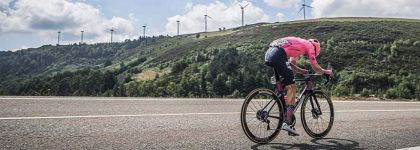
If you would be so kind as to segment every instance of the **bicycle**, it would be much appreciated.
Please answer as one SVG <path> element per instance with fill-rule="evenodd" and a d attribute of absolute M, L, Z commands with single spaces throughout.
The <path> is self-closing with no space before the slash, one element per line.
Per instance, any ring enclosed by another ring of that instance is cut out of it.
<path fill-rule="evenodd" d="M 286 111 L 284 87 L 276 69 L 273 66 L 274 73 L 274 77 L 271 77 L 272 84 L 276 85 L 276 93 L 269 89 L 265 88 L 257 88 L 248 94 L 242 106 L 241 113 L 241 123 L 243 130 L 248 138 L 253 142 L 263 144 L 268 143 L 275 139 L 281 130 L 281 127 L 284 120 L 284 115 Z M 334 109 L 330 98 L 325 93 L 320 90 L 314 90 L 314 82 L 313 77 L 321 75 L 313 74 L 304 75 L 304 79 L 295 79 L 296 82 L 304 82 L 305 86 L 301 91 L 296 101 L 294 113 L 300 108 L 301 114 L 301 122 L 306 133 L 313 138 L 317 139 L 324 137 L 328 134 L 332 127 L 334 119 Z M 296 123 L 296 119 L 293 115 L 293 120 L 292 127 L 294 127 Z M 325 84 L 331 80 L 330 76 L 326 74 L 327 80 Z M 319 125 L 327 125 L 325 129 Z M 308 124 L 309 123 L 316 123 L 316 125 Z"/>

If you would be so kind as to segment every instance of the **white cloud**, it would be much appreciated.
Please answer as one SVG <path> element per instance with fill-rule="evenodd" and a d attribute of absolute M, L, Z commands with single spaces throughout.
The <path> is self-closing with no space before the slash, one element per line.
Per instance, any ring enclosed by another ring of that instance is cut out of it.
<path fill-rule="evenodd" d="M 129 37 L 133 33 L 135 29 L 133 24 L 136 20 L 134 15 L 129 15 L 129 19 L 114 16 L 110 19 L 105 18 L 101 13 L 100 10 L 91 5 L 81 2 L 73 2 L 66 0 L 44 0 L 40 1 L 28 0 L 20 0 L 16 1 L 13 8 L 9 8 L 10 0 L 0 0 L 0 11 L 0 21 L 0 32 L 26 32 L 40 34 L 52 38 L 56 38 L 56 31 L 60 30 L 63 34 L 63 40 L 67 40 L 68 44 L 70 42 L 77 41 L 81 30 L 85 31 L 86 42 L 105 42 L 109 41 L 109 29 L 113 28 L 116 30 L 114 38 L 116 40 L 122 40 Z M 4 11 L 5 6 L 8 8 Z"/>
<path fill-rule="evenodd" d="M 280 21 L 284 21 L 285 17 L 285 15 L 284 14 L 279 12 L 279 13 L 276 14 L 276 16 L 279 22 Z"/>
<path fill-rule="evenodd" d="M 193 3 L 189 2 L 188 1 L 185 7 L 186 10 L 188 10 L 192 9 L 193 5 Z"/>
<path fill-rule="evenodd" d="M 228 28 L 237 27 L 241 25 L 241 10 L 239 4 L 245 5 L 245 2 L 241 2 L 235 1 L 228 5 L 219 1 L 214 2 L 206 5 L 201 4 L 193 5 L 190 3 L 187 4 L 185 13 L 181 15 L 177 15 L 167 18 L 168 21 L 166 25 L 166 32 L 172 34 L 176 34 L 177 30 L 177 26 L 176 21 L 179 20 L 181 21 L 180 26 L 180 34 L 199 32 L 203 32 L 205 27 L 204 22 L 204 15 L 207 9 L 209 16 L 213 18 L 208 20 L 208 30 L 211 31 L 218 30 L 218 28 L 224 27 Z M 269 16 L 260 8 L 252 4 L 252 2 L 248 2 L 249 4 L 245 9 L 244 19 L 246 24 L 250 24 L 260 22 L 265 22 L 270 20 Z"/>
<path fill-rule="evenodd" d="M 315 9 L 312 10 L 313 15 L 315 18 L 324 17 L 387 17 L 410 18 L 420 18 L 420 9 L 418 9 L 420 6 L 420 1 L 408 0 L 394 0 L 390 1 L 378 0 L 313 0 L 312 5 Z"/>
<path fill-rule="evenodd" d="M 0 12 L 6 10 L 7 9 L 9 4 L 12 0 L 0 0 Z"/>
<path fill-rule="evenodd" d="M 302 1 L 300 0 L 264 0 L 265 3 L 270 6 L 278 8 L 286 8 L 294 6 L 296 6 Z"/>

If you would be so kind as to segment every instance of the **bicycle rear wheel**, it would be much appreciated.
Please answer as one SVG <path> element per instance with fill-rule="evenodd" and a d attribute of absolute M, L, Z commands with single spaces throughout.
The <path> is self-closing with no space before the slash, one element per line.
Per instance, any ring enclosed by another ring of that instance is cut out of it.
<path fill-rule="evenodd" d="M 278 99 L 276 95 L 269 89 L 260 88 L 251 92 L 246 98 L 242 106 L 241 115 L 241 122 L 242 128 L 248 138 L 252 141 L 256 143 L 267 143 L 273 140 L 277 136 L 281 129 L 281 125 L 283 120 L 283 107 L 281 103 Z"/>
<path fill-rule="evenodd" d="M 315 91 L 306 96 L 306 97 L 302 105 L 301 110 L 301 119 L 303 127 L 306 133 L 310 136 L 314 138 L 320 138 L 324 137 L 328 134 L 332 127 L 334 120 L 334 110 L 333 105 L 331 99 L 327 96 L 321 91 Z"/>

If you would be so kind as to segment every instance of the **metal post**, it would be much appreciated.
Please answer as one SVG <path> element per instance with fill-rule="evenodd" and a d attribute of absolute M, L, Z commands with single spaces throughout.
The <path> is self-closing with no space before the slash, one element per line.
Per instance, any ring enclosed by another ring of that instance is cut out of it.
<path fill-rule="evenodd" d="M 147 37 L 145 35 L 146 26 L 144 24 L 143 29 L 143 38 Z"/>
<path fill-rule="evenodd" d="M 114 29 L 109 30 L 111 31 L 111 44 L 113 41 L 113 35 Z"/>
<path fill-rule="evenodd" d="M 58 33 L 58 40 L 57 45 L 60 45 L 60 37 L 61 31 L 56 32 Z"/>
<path fill-rule="evenodd" d="M 180 21 L 177 21 L 177 34 L 179 37 L 179 31 Z"/>
<path fill-rule="evenodd" d="M 82 29 L 81 34 L 81 43 L 79 44 L 83 44 L 83 40 L 84 32 Z"/>
<path fill-rule="evenodd" d="M 205 32 L 207 32 L 207 15 L 205 15 Z"/>
<path fill-rule="evenodd" d="M 242 26 L 244 26 L 244 7 L 241 7 L 242 13 Z"/>

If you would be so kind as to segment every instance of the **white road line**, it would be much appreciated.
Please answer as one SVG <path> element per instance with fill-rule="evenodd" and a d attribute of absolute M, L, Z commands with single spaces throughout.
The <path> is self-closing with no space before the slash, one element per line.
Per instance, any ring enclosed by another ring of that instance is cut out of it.
<path fill-rule="evenodd" d="M 0 100 L 61 100 L 82 101 L 213 101 L 234 102 L 242 102 L 245 100 L 243 99 L 227 99 L 205 98 L 120 98 L 100 97 L 102 98 L 94 97 L 0 97 Z M 416 104 L 420 104 L 420 102 L 408 101 L 351 101 L 343 100 L 345 101 L 337 100 L 333 100 L 333 103 L 378 103 L 393 104 L 397 103 L 398 104 L 408 104 L 412 103 Z"/>
<path fill-rule="evenodd" d="M 97 115 L 79 116 L 53 116 L 35 117 L 6 117 L 0 118 L 0 120 L 18 120 L 37 119 L 62 119 L 81 118 L 101 118 L 120 117 L 142 117 L 161 116 L 182 116 L 201 115 L 227 115 L 240 114 L 240 112 L 223 112 L 221 113 L 187 113 L 169 114 L 148 114 L 130 115 Z"/>
<path fill-rule="evenodd" d="M 62 100 L 81 101 L 227 101 L 238 102 L 242 102 L 245 100 L 241 99 L 221 99 L 201 98 L 101 98 L 81 97 L 33 97 L 0 97 L 0 100 Z"/>
<path fill-rule="evenodd" d="M 416 146 L 418 147 L 411 147 L 407 148 L 397 149 L 398 150 L 420 150 L 420 146 Z"/>
<path fill-rule="evenodd" d="M 350 100 L 332 100 L 332 103 L 374 103 L 391 104 L 420 104 L 420 101 L 365 101 L 359 100 L 361 101 L 354 100 L 348 101 Z"/>
<path fill-rule="evenodd" d="M 341 110 L 335 111 L 333 112 L 340 113 L 344 113 L 359 112 L 420 112 L 420 109 L 409 109 L 393 110 L 387 109 L 385 110 Z"/>
<path fill-rule="evenodd" d="M 122 117 L 142 117 L 163 116 L 184 116 L 205 115 L 237 115 L 241 113 L 239 112 L 221 112 L 219 113 L 185 113 L 165 114 L 148 114 L 128 115 L 97 115 L 77 116 L 55 116 L 27 117 L 4 117 L 0 118 L 0 120 L 20 120 L 39 119 L 61 119 L 82 118 L 101 118 Z M 343 110 L 335 111 L 335 113 L 343 113 L 364 112 L 420 112 L 420 109 L 407 109 L 403 110 Z"/>

